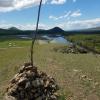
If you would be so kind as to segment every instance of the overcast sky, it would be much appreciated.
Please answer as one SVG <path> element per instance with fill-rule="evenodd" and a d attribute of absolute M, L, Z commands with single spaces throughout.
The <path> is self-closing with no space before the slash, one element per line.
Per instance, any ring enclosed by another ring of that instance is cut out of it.
<path fill-rule="evenodd" d="M 79 29 L 89 28 L 92 27 L 96 27 L 100 26 L 100 0 L 43 0 L 43 2 L 41 14 L 39 28 L 43 29 L 47 29 L 52 28 L 56 26 L 60 27 L 66 30 Z M 8 28 L 13 26 L 18 28 L 21 29 L 27 30 L 30 29 L 32 30 L 35 29 L 36 22 L 37 16 L 38 5 L 40 0 L 0 0 L 0 28 Z"/>

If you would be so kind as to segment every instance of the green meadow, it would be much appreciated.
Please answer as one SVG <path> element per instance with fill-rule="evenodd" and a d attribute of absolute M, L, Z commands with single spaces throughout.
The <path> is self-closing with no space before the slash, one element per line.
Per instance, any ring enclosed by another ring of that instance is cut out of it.
<path fill-rule="evenodd" d="M 91 48 L 97 51 L 98 52 L 100 52 L 100 34 L 91 34 L 93 35 L 89 34 L 85 35 L 87 34 L 77 34 L 75 35 L 71 35 L 68 37 L 67 38 L 72 41 L 78 44 L 85 46 L 89 48 Z"/>
<path fill-rule="evenodd" d="M 49 44 L 51 43 L 45 44 L 40 44 L 36 43 L 34 49 L 34 65 L 38 67 L 38 69 L 43 71 L 52 76 L 55 78 L 58 84 L 60 89 L 59 89 L 58 93 L 60 96 L 59 100 L 100 100 L 100 55 L 95 55 L 91 53 L 87 54 L 69 54 L 57 52 L 55 52 L 52 48 L 64 46 L 60 44 Z M 1 38 L 0 41 L 0 100 L 2 100 L 7 86 L 9 84 L 9 80 L 13 78 L 13 77 L 18 71 L 20 66 L 22 66 L 24 62 L 29 62 L 30 60 L 30 47 L 31 41 L 29 40 L 24 40 L 13 38 Z"/>

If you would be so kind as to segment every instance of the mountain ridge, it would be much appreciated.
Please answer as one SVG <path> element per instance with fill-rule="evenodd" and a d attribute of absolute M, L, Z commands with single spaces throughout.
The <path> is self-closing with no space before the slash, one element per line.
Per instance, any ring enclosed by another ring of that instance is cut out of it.
<path fill-rule="evenodd" d="M 27 34 L 32 35 L 30 34 L 35 33 L 35 30 L 21 30 L 15 27 L 10 27 L 12 28 L 4 29 L 0 28 L 0 35 L 25 35 Z M 54 27 L 54 28 L 48 30 L 38 29 L 38 33 L 41 34 L 58 34 L 66 32 L 65 31 L 58 27 Z"/>
<path fill-rule="evenodd" d="M 66 31 L 62 29 L 59 27 L 55 27 L 47 30 L 41 29 L 38 30 L 38 34 L 50 34 L 54 35 L 57 34 L 64 35 L 77 34 L 100 34 L 100 27 L 91 28 L 82 30 L 76 30 L 72 31 L 74 30 L 68 31 Z M 4 29 L 0 28 L 0 35 L 30 35 L 36 32 L 34 31 L 36 30 L 21 30 L 15 27 L 10 27 L 12 28 Z"/>

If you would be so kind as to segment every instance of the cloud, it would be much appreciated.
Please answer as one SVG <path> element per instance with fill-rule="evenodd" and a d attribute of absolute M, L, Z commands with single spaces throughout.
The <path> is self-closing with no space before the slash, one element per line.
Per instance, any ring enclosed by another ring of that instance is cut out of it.
<path fill-rule="evenodd" d="M 66 18 L 70 15 L 71 11 L 68 12 L 64 15 L 56 17 L 57 16 L 51 16 L 53 15 L 49 16 L 49 19 L 57 20 L 61 19 Z"/>
<path fill-rule="evenodd" d="M 0 22 L 0 28 L 7 29 L 11 27 L 15 27 L 22 30 L 35 30 L 36 29 L 36 25 L 34 24 L 28 24 L 30 23 L 24 24 L 10 24 L 6 22 L 4 23 Z M 49 26 L 45 24 L 41 23 L 39 25 L 39 29 L 49 29 Z"/>
<path fill-rule="evenodd" d="M 52 0 L 51 3 L 52 4 L 63 4 L 67 1 L 65 0 Z"/>
<path fill-rule="evenodd" d="M 62 28 L 67 30 L 78 29 L 85 29 L 93 27 L 97 27 L 100 26 L 100 18 L 94 18 L 96 19 L 83 20 L 79 20 L 69 21 L 58 24 L 56 25 Z"/>
<path fill-rule="evenodd" d="M 27 8 L 33 6 L 35 6 L 39 4 L 40 0 L 0 0 L 0 12 L 6 12 L 14 10 L 19 10 L 23 8 Z M 47 1 L 48 0 L 43 0 L 43 4 L 45 4 Z"/>
<path fill-rule="evenodd" d="M 0 0 L 0 12 L 7 12 L 15 10 L 20 10 L 24 8 L 27 8 L 38 5 L 40 1 L 41 0 Z M 48 0 L 43 0 L 43 4 L 47 4 L 45 3 L 49 2 L 49 4 L 63 4 L 67 1 L 65 0 L 50 0 L 52 1 Z"/>
<path fill-rule="evenodd" d="M 82 20 L 76 20 L 72 21 L 70 20 L 65 22 L 52 24 L 52 26 L 47 24 L 40 23 L 39 25 L 39 29 L 48 29 L 52 28 L 56 26 L 60 27 L 66 30 L 74 30 L 81 29 L 85 29 L 93 27 L 97 27 L 100 26 L 100 18 L 94 18 L 96 19 Z M 35 24 L 28 24 L 30 23 L 24 24 L 10 24 L 4 21 L 5 22 L 0 22 L 0 28 L 2 28 L 6 29 L 11 27 L 15 27 L 23 30 L 35 30 L 36 26 Z"/>
<path fill-rule="evenodd" d="M 52 0 L 51 3 L 52 4 L 64 4 L 69 0 Z M 74 2 L 76 2 L 76 0 L 71 0 Z"/>
<path fill-rule="evenodd" d="M 77 10 L 73 12 L 72 11 L 68 11 L 65 15 L 57 16 L 59 17 L 51 15 L 50 14 L 49 19 L 58 20 L 68 18 L 70 19 L 72 17 L 78 17 L 82 15 L 83 14 L 79 11 L 81 10 Z"/>
<path fill-rule="evenodd" d="M 20 10 L 24 8 L 27 8 L 38 5 L 40 1 L 41 0 L 0 0 L 0 12 L 9 12 L 15 10 Z M 46 3 L 50 4 L 54 4 L 59 5 L 64 4 L 68 1 L 66 0 L 43 0 L 43 4 L 47 4 Z M 76 2 L 76 0 L 71 0 L 74 2 Z"/>
<path fill-rule="evenodd" d="M 60 27 L 66 30 L 72 30 L 81 29 L 85 29 L 93 27 L 97 27 L 100 26 L 100 18 L 94 18 L 96 19 L 82 20 L 76 20 L 72 21 L 70 20 L 65 22 L 52 24 L 52 26 L 51 26 L 47 24 L 40 23 L 39 25 L 39 29 L 48 29 L 52 28 L 56 26 Z M 15 27 L 23 30 L 35 30 L 36 26 L 35 24 L 28 24 L 30 23 L 24 24 L 10 24 L 5 21 L 1 21 L 0 24 L 0 28 L 2 28 L 6 29 L 11 27 Z"/>
<path fill-rule="evenodd" d="M 5 0 L 7 1 L 1 0 L 0 3 L 0 7 L 8 7 L 12 6 L 14 1 L 12 0 Z"/>
<path fill-rule="evenodd" d="M 81 10 L 78 10 L 74 12 L 71 14 L 71 17 L 78 17 L 82 15 L 83 14 L 79 11 Z"/>

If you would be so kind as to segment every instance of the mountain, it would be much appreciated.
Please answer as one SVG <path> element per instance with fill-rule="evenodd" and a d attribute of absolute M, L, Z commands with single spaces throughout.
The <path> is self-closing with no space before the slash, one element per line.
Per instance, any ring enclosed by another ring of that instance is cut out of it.
<path fill-rule="evenodd" d="M 54 28 L 47 30 L 39 29 L 38 32 L 39 35 L 46 34 L 44 35 L 49 35 L 53 36 L 58 35 L 68 35 L 81 34 L 100 34 L 100 27 L 93 28 L 81 30 L 68 31 L 64 31 L 64 30 L 58 27 L 54 27 Z M 31 35 L 35 33 L 35 30 L 21 30 L 15 27 L 12 27 L 8 29 L 0 29 L 0 35 Z"/>
<path fill-rule="evenodd" d="M 58 27 L 55 27 L 49 30 L 47 30 L 53 33 L 58 33 L 65 32 L 65 31 Z"/>
<path fill-rule="evenodd" d="M 12 27 L 8 29 L 0 29 L 0 35 L 31 35 L 35 33 L 35 30 L 20 30 L 15 27 Z M 39 29 L 38 32 L 38 34 L 54 34 L 54 35 L 59 33 L 60 34 L 64 32 L 61 28 L 57 27 L 47 30 L 43 30 Z"/>
<path fill-rule="evenodd" d="M 38 34 L 48 34 L 53 35 L 62 34 L 66 32 L 62 29 L 58 27 L 54 27 L 54 28 L 47 30 L 40 30 L 39 28 Z"/>
<path fill-rule="evenodd" d="M 15 30 L 16 31 L 17 30 L 21 30 L 15 27 L 10 27 L 12 28 L 8 28 L 8 30 Z"/>
<path fill-rule="evenodd" d="M 100 27 L 96 27 L 94 28 L 90 28 L 90 30 L 100 30 Z"/>
<path fill-rule="evenodd" d="M 0 29 L 0 35 L 29 35 L 33 33 L 33 31 L 32 31 L 28 30 L 30 31 L 25 30 L 24 32 L 24 30 L 20 30 L 15 27 L 12 27 L 8 29 Z"/>

